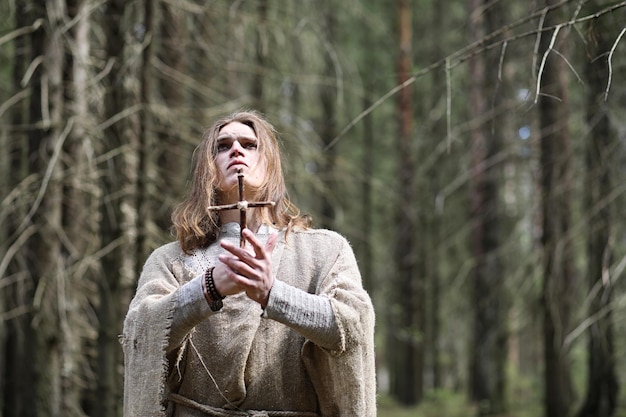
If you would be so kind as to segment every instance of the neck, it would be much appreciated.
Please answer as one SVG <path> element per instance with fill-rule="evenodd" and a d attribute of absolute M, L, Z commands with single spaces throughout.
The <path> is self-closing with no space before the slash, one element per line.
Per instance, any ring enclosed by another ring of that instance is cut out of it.
<path fill-rule="evenodd" d="M 218 204 L 222 205 L 236 203 L 240 199 L 237 186 L 230 189 L 218 191 L 217 205 Z M 255 201 L 257 198 L 257 192 L 251 188 L 246 188 L 245 191 L 244 199 L 248 201 Z"/>
<path fill-rule="evenodd" d="M 257 232 L 259 228 L 261 223 L 259 217 L 255 215 L 256 209 L 248 208 L 246 212 L 246 227 L 253 232 Z M 225 210 L 220 213 L 220 220 L 221 224 L 233 223 L 240 223 L 240 212 L 237 210 Z"/>

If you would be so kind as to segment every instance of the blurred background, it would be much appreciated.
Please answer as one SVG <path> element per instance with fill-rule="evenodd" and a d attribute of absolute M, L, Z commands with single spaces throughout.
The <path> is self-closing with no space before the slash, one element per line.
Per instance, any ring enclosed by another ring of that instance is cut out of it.
<path fill-rule="evenodd" d="M 626 343 L 624 268 L 626 264 L 626 220 L 623 215 L 626 189 L 626 1 L 591 0 L 235 0 L 1 0 L 0 22 L 0 417 L 66 416 L 121 417 L 123 363 L 118 336 L 143 263 L 153 249 L 171 240 L 170 213 L 187 191 L 193 152 L 203 132 L 217 117 L 239 109 L 259 109 L 279 128 L 291 199 L 321 227 L 334 229 L 350 239 L 377 312 L 377 356 L 380 416 L 498 416 L 597 417 L 625 415 Z"/>

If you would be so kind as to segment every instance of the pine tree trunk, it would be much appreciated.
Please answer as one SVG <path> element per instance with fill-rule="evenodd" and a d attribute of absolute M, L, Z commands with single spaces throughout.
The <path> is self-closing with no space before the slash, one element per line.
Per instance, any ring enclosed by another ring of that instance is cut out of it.
<path fill-rule="evenodd" d="M 615 163 L 613 156 L 619 145 L 615 132 L 611 125 L 609 114 L 610 101 L 604 101 L 604 91 L 608 84 L 608 75 L 607 60 L 600 57 L 608 56 L 616 36 L 614 27 L 620 27 L 617 22 L 606 18 L 592 21 L 588 32 L 586 74 L 587 84 L 587 123 L 590 137 L 586 139 L 586 163 L 585 202 L 589 220 L 587 245 L 588 261 L 587 278 L 591 300 L 588 313 L 592 322 L 588 331 L 587 391 L 584 402 L 578 414 L 579 417 L 609 417 L 613 415 L 617 406 L 619 385 L 616 374 L 616 368 L 612 317 L 613 281 L 617 279 L 611 272 L 612 255 L 614 199 L 610 198 L 613 191 L 612 170 Z M 597 7 L 597 0 L 586 6 L 592 8 Z"/>
<path fill-rule="evenodd" d="M 102 197 L 100 204 L 101 236 L 104 253 L 101 263 L 102 274 L 99 280 L 100 303 L 97 308 L 98 324 L 98 386 L 91 400 L 91 415 L 95 417 L 118 417 L 121 413 L 123 374 L 119 372 L 119 364 L 123 363 L 118 337 L 122 330 L 122 323 L 136 285 L 137 271 L 137 188 L 139 127 L 138 112 L 140 102 L 136 58 L 143 40 L 140 24 L 135 26 L 135 37 L 129 44 L 124 36 L 139 18 L 132 15 L 133 11 L 125 0 L 113 0 L 106 3 L 103 25 L 106 55 L 112 65 L 107 77 L 103 80 L 104 96 L 104 120 L 111 121 L 124 114 L 124 116 L 104 129 L 101 143 L 98 148 L 99 154 L 109 156 L 100 166 Z M 127 54 L 134 57 L 132 61 L 127 61 Z"/>
<path fill-rule="evenodd" d="M 320 88 L 320 99 L 322 111 L 320 120 L 318 123 L 323 149 L 321 174 L 324 187 L 321 202 L 321 220 L 319 226 L 330 229 L 334 228 L 337 208 L 337 193 L 336 168 L 337 146 L 326 148 L 329 143 L 333 140 L 337 133 L 337 93 L 335 81 L 336 74 L 334 61 L 330 51 L 326 51 L 323 58 L 324 62 L 323 74 L 326 81 Z M 335 13 L 329 1 L 323 1 L 322 6 L 323 21 L 325 26 L 326 41 L 329 45 L 334 43 L 337 23 Z"/>
<path fill-rule="evenodd" d="M 470 395 L 472 400 L 478 404 L 479 415 L 492 415 L 504 412 L 506 343 L 506 318 L 504 284 L 501 262 L 498 257 L 498 249 L 501 244 L 499 214 L 500 164 L 493 163 L 502 151 L 500 126 L 502 122 L 497 115 L 501 104 L 497 91 L 499 55 L 488 51 L 475 57 L 470 62 L 471 89 L 470 94 L 470 113 L 474 119 L 486 118 L 486 122 L 477 124 L 471 131 L 471 163 L 470 192 L 472 229 L 471 238 L 471 249 L 475 263 L 473 278 L 472 305 L 474 312 L 470 366 Z M 472 0 L 470 23 L 470 31 L 475 42 L 495 30 L 493 21 L 496 5 L 480 0 Z"/>
<path fill-rule="evenodd" d="M 160 239 L 159 232 L 155 220 L 155 215 L 161 199 L 157 199 L 159 182 L 157 162 L 158 162 L 158 148 L 160 144 L 156 142 L 155 128 L 156 124 L 154 92 L 155 85 L 152 70 L 157 47 L 155 40 L 158 17 L 157 0 L 143 0 L 143 24 L 145 32 L 145 40 L 142 51 L 142 59 L 137 62 L 139 100 L 142 109 L 138 123 L 137 164 L 137 194 L 129 196 L 131 204 L 135 205 L 138 215 L 136 219 L 137 241 L 134 263 L 136 275 L 140 273 L 140 267 L 152 250 L 163 243 Z M 136 201 L 132 201 L 134 197 Z"/>
<path fill-rule="evenodd" d="M 260 111 L 264 111 L 264 81 L 265 76 L 264 72 L 266 67 L 266 60 L 269 48 L 268 44 L 270 33 L 267 19 L 268 11 L 268 0 L 258 0 L 257 10 L 258 14 L 256 35 L 255 62 L 256 70 L 252 78 L 252 89 L 253 107 Z"/>
<path fill-rule="evenodd" d="M 423 307 L 419 302 L 423 288 L 423 277 L 418 276 L 417 258 L 419 254 L 416 238 L 417 230 L 417 214 L 415 210 L 415 158 L 411 144 L 413 137 L 413 85 L 411 84 L 399 91 L 397 104 L 398 140 L 397 149 L 399 153 L 398 172 L 398 196 L 396 218 L 397 229 L 395 246 L 396 276 L 394 282 L 394 301 L 397 312 L 390 319 L 388 349 L 391 378 L 391 394 L 403 404 L 412 405 L 421 401 L 423 390 L 423 364 L 422 333 L 423 329 L 420 311 Z M 412 25 L 411 2 L 407 0 L 396 1 L 398 47 L 397 68 L 397 83 L 402 84 L 410 77 L 412 68 Z"/>
<path fill-rule="evenodd" d="M 432 388 L 436 390 L 443 388 L 441 341 L 442 329 L 442 303 L 441 296 L 445 285 L 442 281 L 443 275 L 440 271 L 440 265 L 445 262 L 439 245 L 428 245 L 430 253 L 425 260 L 428 264 L 426 277 L 428 292 L 427 296 L 430 300 L 429 309 L 426 314 L 428 318 L 430 360 L 432 372 Z M 427 210 L 428 218 L 425 223 L 429 229 L 428 235 L 435 243 L 444 241 L 442 218 L 440 211 Z M 446 79 L 443 71 L 435 71 L 433 75 L 431 101 L 429 109 L 441 108 L 443 100 L 441 95 L 436 93 L 446 89 Z M 445 176 L 439 164 L 433 164 L 426 175 L 430 180 L 430 194 L 434 199 L 443 185 Z M 441 25 L 445 20 L 446 7 L 445 2 L 434 2 L 431 21 Z M 434 148 L 429 149 L 437 149 L 439 140 L 447 136 L 445 119 L 441 118 L 433 127 L 433 137 L 438 139 L 433 142 Z M 428 56 L 431 60 L 440 59 L 442 53 L 440 40 L 432 39 Z"/>
<path fill-rule="evenodd" d="M 66 162 L 65 166 L 63 226 L 66 237 L 63 258 L 66 284 L 64 289 L 62 331 L 63 336 L 62 369 L 63 408 L 66 416 L 83 415 L 83 394 L 95 388 L 91 352 L 96 343 L 91 335 L 98 324 L 92 318 L 92 306 L 97 304 L 96 263 L 93 256 L 100 248 L 99 228 L 97 212 L 100 195 L 94 151 L 96 145 L 93 134 L 97 111 L 89 105 L 89 97 L 93 95 L 93 85 L 89 81 L 91 20 L 83 13 L 89 8 L 89 0 L 67 0 L 68 19 L 78 18 L 66 35 L 71 41 L 67 54 L 67 64 L 64 79 L 67 107 L 65 120 L 71 123 L 72 128 L 66 141 Z"/>
<path fill-rule="evenodd" d="M 371 114 L 364 117 L 363 122 L 363 151 L 362 168 L 363 176 L 362 183 L 361 208 L 362 218 L 361 223 L 362 235 L 358 249 L 360 263 L 360 271 L 363 278 L 363 285 L 372 297 L 376 289 L 375 287 L 372 243 L 373 239 L 373 214 L 374 210 L 372 196 L 372 181 L 375 177 L 374 136 L 373 116 Z M 369 84 L 366 80 L 366 91 L 363 100 L 363 110 L 368 109 L 372 103 L 368 91 L 372 91 Z"/>
<path fill-rule="evenodd" d="M 36 410 L 33 406 L 33 400 L 36 396 L 36 369 L 34 345 L 35 332 L 32 326 L 33 315 L 31 306 L 34 292 L 33 278 L 27 273 L 28 265 L 32 258 L 26 254 L 24 243 L 36 231 L 36 226 L 32 223 L 27 227 L 22 227 L 22 221 L 26 216 L 33 201 L 29 201 L 26 205 L 14 204 L 15 212 L 9 212 L 7 216 L 6 233 L 7 239 L 2 242 L 3 261 L 5 256 L 13 256 L 4 273 L 0 273 L 6 285 L 0 292 L 5 302 L 1 321 L 6 324 L 3 342 L 3 368 L 0 376 L 2 392 L 0 415 L 7 417 L 35 417 Z M 15 131 L 8 137 L 9 145 L 7 149 L 10 157 L 10 175 L 6 176 L 10 188 L 16 187 L 29 173 L 28 157 L 29 158 L 28 134 Z M 26 69 L 38 53 L 32 46 L 34 40 L 42 36 L 43 28 L 39 28 L 38 33 L 16 38 L 14 45 L 13 78 L 13 86 L 19 86 Z M 39 70 L 23 90 L 28 96 L 11 109 L 13 126 L 24 126 L 28 125 L 37 104 L 31 104 L 32 99 L 38 104 L 40 88 Z M 31 1 L 20 1 L 15 4 L 15 27 L 19 28 L 28 26 L 40 16 L 41 10 L 34 8 Z"/>
<path fill-rule="evenodd" d="M 572 185 L 571 170 L 571 151 L 567 105 L 568 71 L 565 60 L 560 55 L 565 55 L 563 40 L 566 30 L 559 32 L 553 31 L 542 33 L 539 50 L 539 63 L 544 54 L 548 54 L 542 71 L 539 75 L 540 93 L 538 100 L 540 131 L 541 202 L 542 209 L 543 283 L 542 301 L 544 320 L 544 410 L 546 417 L 568 417 L 571 411 L 572 397 L 572 384 L 568 353 L 564 344 L 565 337 L 571 329 L 571 314 L 574 286 L 574 273 L 572 249 L 570 239 L 572 224 L 571 189 Z M 552 28 L 559 20 L 558 9 L 547 13 L 543 26 Z M 556 0 L 545 0 L 545 7 L 553 6 Z M 549 49 L 555 35 L 554 47 L 559 53 Z"/>
<path fill-rule="evenodd" d="M 168 232 L 171 225 L 171 210 L 184 196 L 185 186 L 189 170 L 181 168 L 188 166 L 188 155 L 184 149 L 185 139 L 189 137 L 189 128 L 183 121 L 188 118 L 185 102 L 186 97 L 177 77 L 180 74 L 187 74 L 186 57 L 191 43 L 188 39 L 185 22 L 185 15 L 178 7 L 166 2 L 160 2 L 161 15 L 159 21 L 161 43 L 157 53 L 162 63 L 168 69 L 167 73 L 172 75 L 160 77 L 159 88 L 163 101 L 162 105 L 167 116 L 154 121 L 159 127 L 158 143 L 159 161 L 158 165 L 159 169 L 158 180 L 165 186 L 156 200 L 160 202 L 154 208 L 155 221 L 159 232 L 164 234 Z"/>
<path fill-rule="evenodd" d="M 61 243 L 55 236 L 62 236 L 62 214 L 63 194 L 61 160 L 67 126 L 64 117 L 64 87 L 65 55 L 62 28 L 65 17 L 64 2 L 49 1 L 37 9 L 49 24 L 47 32 L 36 31 L 32 37 L 33 57 L 43 56 L 45 65 L 39 69 L 32 79 L 34 83 L 30 104 L 29 121 L 34 128 L 29 132 L 29 172 L 41 174 L 38 183 L 45 192 L 41 197 L 40 204 L 34 206 L 32 221 L 37 227 L 37 232 L 28 244 L 27 249 L 31 257 L 31 270 L 33 283 L 32 320 L 29 324 L 34 328 L 35 338 L 26 342 L 34 344 L 34 355 L 36 398 L 31 398 L 29 407 L 35 409 L 37 417 L 67 415 L 69 410 L 63 408 L 63 388 L 61 372 L 63 360 L 64 338 L 63 329 L 65 316 L 67 279 L 63 269 Z"/>

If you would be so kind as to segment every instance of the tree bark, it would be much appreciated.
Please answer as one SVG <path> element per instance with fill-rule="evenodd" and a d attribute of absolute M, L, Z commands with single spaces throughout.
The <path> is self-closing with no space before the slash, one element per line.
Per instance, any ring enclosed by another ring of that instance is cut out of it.
<path fill-rule="evenodd" d="M 62 371 L 63 408 L 66 416 L 83 415 L 83 397 L 85 393 L 94 390 L 96 383 L 93 370 L 95 359 L 90 354 L 95 346 L 95 338 L 91 336 L 97 324 L 92 318 L 92 306 L 97 304 L 96 278 L 97 264 L 94 260 L 94 255 L 101 246 L 97 213 L 100 194 L 94 151 L 96 145 L 93 133 L 97 111 L 89 103 L 89 98 L 94 96 L 94 85 L 89 83 L 91 19 L 84 13 L 89 7 L 90 0 L 67 0 L 67 18 L 77 20 L 68 32 L 67 63 L 64 78 L 66 109 L 66 118 L 72 127 L 66 140 L 64 192 L 63 228 L 65 233 L 62 259 L 66 282 L 63 295 L 64 319 L 60 322 L 63 336 Z"/>
<path fill-rule="evenodd" d="M 28 323 L 33 327 L 35 338 L 26 342 L 34 344 L 34 358 L 29 358 L 34 362 L 36 396 L 27 407 L 33 410 L 38 417 L 67 415 L 69 410 L 64 408 L 63 397 L 63 383 L 61 374 L 65 341 L 63 332 L 67 278 L 63 270 L 61 244 L 57 236 L 63 236 L 62 217 L 63 194 L 61 160 L 65 137 L 64 131 L 68 126 L 65 117 L 63 76 L 65 71 L 65 54 L 63 42 L 63 22 L 66 17 L 65 2 L 47 1 L 37 9 L 39 17 L 45 18 L 47 23 L 46 31 L 42 30 L 33 33 L 31 44 L 34 58 L 42 57 L 44 63 L 32 77 L 33 86 L 29 114 L 30 131 L 28 140 L 29 158 L 29 173 L 40 173 L 39 185 L 46 188 L 39 205 L 33 205 L 31 222 L 37 227 L 37 231 L 29 241 L 26 249 L 31 257 L 29 270 L 33 284 L 32 303 L 32 320 Z"/>
<path fill-rule="evenodd" d="M 425 249 L 429 252 L 425 260 L 427 264 L 427 272 L 426 276 L 428 292 L 426 296 L 430 300 L 428 312 L 425 314 L 428 318 L 430 363 L 432 376 L 432 389 L 437 390 L 443 388 L 443 377 L 441 344 L 442 338 L 442 295 L 446 284 L 442 281 L 445 275 L 441 273 L 441 264 L 446 262 L 442 253 L 441 244 L 444 240 L 444 232 L 443 217 L 438 210 L 427 210 L 425 223 L 429 230 L 428 235 L 436 245 L 430 245 Z M 426 104 L 429 110 L 441 108 L 444 100 L 438 92 L 446 90 L 446 80 L 444 71 L 440 70 L 434 72 L 432 76 L 431 102 Z M 428 196 L 432 196 L 430 200 L 430 204 L 434 201 L 445 180 L 445 173 L 440 164 L 432 164 L 425 176 L 430 179 Z M 440 138 L 446 138 L 447 134 L 445 118 L 440 118 L 433 126 L 432 138 L 436 138 L 427 152 L 435 152 L 439 145 Z M 438 1 L 433 3 L 433 9 L 430 21 L 446 28 L 446 3 Z M 440 59 L 443 53 L 440 40 L 432 39 L 429 46 L 428 56 L 430 61 Z"/>
<path fill-rule="evenodd" d="M 499 204 L 501 175 L 500 165 L 493 162 L 502 153 L 502 134 L 499 128 L 501 121 L 498 115 L 501 100 L 497 90 L 499 57 L 498 52 L 488 51 L 475 57 L 469 62 L 471 83 L 470 100 L 470 112 L 472 119 L 486 119 L 483 123 L 476 123 L 470 132 L 471 142 L 471 164 L 470 191 L 472 231 L 471 236 L 471 251 L 474 259 L 472 300 L 473 320 L 470 366 L 470 397 L 478 406 L 478 415 L 492 415 L 504 412 L 505 404 L 506 322 L 507 315 L 502 266 L 498 256 L 501 240 Z M 484 0 L 471 0 L 470 29 L 472 41 L 476 42 L 496 29 L 494 19 L 498 12 L 496 5 Z"/>
<path fill-rule="evenodd" d="M 613 191 L 612 169 L 616 161 L 612 158 L 619 145 L 616 133 L 612 127 L 609 115 L 609 102 L 604 99 L 604 91 L 608 84 L 608 67 L 607 60 L 601 58 L 608 56 L 616 35 L 614 28 L 621 26 L 607 18 L 591 21 L 587 33 L 587 60 L 585 70 L 588 88 L 587 95 L 586 121 L 590 137 L 586 139 L 586 155 L 585 204 L 589 220 L 587 246 L 588 261 L 587 278 L 591 301 L 588 314 L 592 322 L 588 331 L 587 389 L 584 401 L 578 413 L 578 417 L 609 417 L 613 415 L 617 406 L 619 385 L 617 380 L 611 307 L 614 289 L 613 282 L 616 278 L 611 271 L 613 252 L 614 230 L 613 226 L 614 200 L 610 198 Z M 592 10 L 598 6 L 598 2 L 594 1 L 586 6 Z"/>
<path fill-rule="evenodd" d="M 163 106 L 166 116 L 154 121 L 159 127 L 158 151 L 159 155 L 159 181 L 163 182 L 165 189 L 161 194 L 161 203 L 154 208 L 155 214 L 155 221 L 159 231 L 164 234 L 169 231 L 171 224 L 171 210 L 173 206 L 183 199 L 188 171 L 180 168 L 188 166 L 188 154 L 184 148 L 185 139 L 190 136 L 189 128 L 183 121 L 189 118 L 185 104 L 187 96 L 175 75 L 188 73 L 186 56 L 191 44 L 188 39 L 185 22 L 185 14 L 178 7 L 166 2 L 160 2 L 161 15 L 159 21 L 160 48 L 156 51 L 162 63 L 172 72 L 171 76 L 162 76 L 158 85 L 163 102 Z"/>
<path fill-rule="evenodd" d="M 336 74 L 334 61 L 330 51 L 326 51 L 323 56 L 324 64 L 323 74 L 325 82 L 320 86 L 321 118 L 318 123 L 323 151 L 321 172 L 324 189 L 321 201 L 321 218 L 320 227 L 331 229 L 334 228 L 337 208 L 337 201 L 336 197 L 338 193 L 336 177 L 336 168 L 337 146 L 326 147 L 334 138 L 337 132 L 337 92 L 335 80 Z M 322 9 L 327 44 L 334 44 L 337 23 L 335 13 L 329 1 L 324 1 Z"/>
<path fill-rule="evenodd" d="M 361 196 L 362 230 L 361 243 L 358 245 L 359 251 L 360 268 L 363 278 L 364 287 L 372 296 L 376 290 L 375 281 L 373 277 L 374 271 L 372 242 L 373 244 L 373 202 L 372 181 L 375 177 L 374 138 L 374 128 L 373 117 L 371 114 L 364 117 L 363 124 L 363 151 L 362 168 L 363 176 L 362 181 Z M 372 85 L 366 77 L 365 85 L 366 85 L 363 101 L 363 110 L 367 109 L 371 106 L 372 102 L 369 92 Z"/>
<path fill-rule="evenodd" d="M 559 32 L 554 31 L 542 33 L 539 50 L 539 63 L 546 54 L 545 65 L 539 74 L 540 90 L 538 101 L 540 132 L 540 145 L 542 232 L 541 241 L 543 249 L 543 288 L 542 292 L 544 345 L 544 410 L 546 417 L 569 417 L 573 403 L 571 373 L 568 353 L 563 341 L 571 329 L 571 312 L 574 293 L 574 272 L 572 248 L 570 235 L 572 227 L 571 189 L 572 185 L 570 136 L 568 125 L 568 71 L 565 60 L 560 55 L 565 55 L 563 39 L 567 30 L 563 29 Z M 547 13 L 543 27 L 553 27 L 560 22 L 559 16 L 560 8 Z M 557 0 L 545 0 L 544 7 L 552 7 Z M 551 43 L 555 37 L 553 48 Z"/>
<path fill-rule="evenodd" d="M 138 141 L 137 146 L 137 185 L 136 194 L 130 197 L 137 199 L 134 203 L 138 214 L 136 218 L 137 242 L 134 262 L 135 268 L 135 275 L 138 276 L 141 270 L 141 266 L 151 251 L 163 243 L 160 238 L 155 219 L 155 214 L 161 204 L 156 197 L 158 193 L 158 148 L 160 144 L 156 142 L 155 132 L 156 116 L 154 111 L 156 104 L 154 90 L 156 86 L 154 82 L 153 71 L 153 62 L 156 52 L 157 46 L 155 41 L 159 18 L 157 4 L 159 0 L 143 0 L 143 14 L 142 18 L 145 35 L 141 57 L 143 58 L 137 63 L 139 102 L 142 110 L 138 121 L 137 132 Z"/>
<path fill-rule="evenodd" d="M 398 311 L 391 319 L 389 331 L 389 359 L 391 374 L 391 394 L 403 404 L 412 405 L 422 400 L 423 390 L 423 317 L 420 313 L 423 306 L 419 304 L 423 293 L 423 277 L 418 276 L 418 260 L 419 252 L 416 238 L 418 217 L 415 206 L 415 158 L 411 144 L 414 135 L 413 124 L 413 85 L 411 84 L 399 91 L 396 107 L 397 117 L 398 182 L 398 197 L 396 217 L 397 228 L 395 247 L 396 269 L 394 302 Z M 412 5 L 410 0 L 396 0 L 397 24 L 397 83 L 401 85 L 410 78 L 412 69 Z"/>
<path fill-rule="evenodd" d="M 266 60 L 269 48 L 268 45 L 269 36 L 268 29 L 268 0 L 259 0 L 257 8 L 258 23 L 256 30 L 255 66 L 256 68 L 252 78 L 252 98 L 254 108 L 260 111 L 264 111 L 264 73 L 266 66 Z"/>
<path fill-rule="evenodd" d="M 32 257 L 28 256 L 21 238 L 28 235 L 35 227 L 32 223 L 25 229 L 21 227 L 22 219 L 26 218 L 30 206 L 27 202 L 27 206 L 14 204 L 15 212 L 7 214 L 6 237 L 2 245 L 3 262 L 10 246 L 17 245 L 19 249 L 7 267 L 5 274 L 0 274 L 3 278 L 2 297 L 5 302 L 1 321 L 6 324 L 3 342 L 3 363 L 0 385 L 2 392 L 0 415 L 7 417 L 34 417 L 36 410 L 32 405 L 36 394 L 35 336 L 35 332 L 31 324 L 33 319 L 32 302 L 34 291 L 34 281 L 28 272 L 28 265 Z M 16 130 L 21 126 L 28 126 L 32 117 L 40 120 L 40 116 L 32 115 L 40 106 L 40 75 L 41 69 L 37 69 L 28 85 L 22 88 L 27 97 L 10 110 L 14 129 L 10 136 L 8 149 L 11 175 L 3 177 L 10 180 L 9 187 L 13 188 L 29 175 L 29 127 L 26 132 Z M 41 53 L 32 46 L 41 41 L 43 28 L 39 28 L 38 32 L 25 36 L 16 38 L 14 45 L 13 84 L 18 88 L 28 65 Z M 15 3 L 15 28 L 26 27 L 41 16 L 42 10 L 33 6 L 32 2 L 27 0 Z"/>
<path fill-rule="evenodd" d="M 134 38 L 128 43 L 124 36 L 129 30 L 129 22 L 135 23 L 139 18 L 131 15 L 132 11 L 125 0 L 112 0 L 107 2 L 103 15 L 104 50 L 111 67 L 107 77 L 103 80 L 104 106 L 103 112 L 105 121 L 118 120 L 104 128 L 98 150 L 100 155 L 108 155 L 100 167 L 102 196 L 100 204 L 101 237 L 104 254 L 101 261 L 102 273 L 99 282 L 100 301 L 96 311 L 98 319 L 98 387 L 90 401 L 91 414 L 95 417 L 118 417 L 121 412 L 123 377 L 119 366 L 123 361 L 117 335 L 121 334 L 123 320 L 136 285 L 137 273 L 137 191 L 139 126 L 138 111 L 140 102 L 136 58 L 145 34 L 140 24 L 135 26 Z M 127 55 L 133 53 L 133 61 L 127 61 Z"/>

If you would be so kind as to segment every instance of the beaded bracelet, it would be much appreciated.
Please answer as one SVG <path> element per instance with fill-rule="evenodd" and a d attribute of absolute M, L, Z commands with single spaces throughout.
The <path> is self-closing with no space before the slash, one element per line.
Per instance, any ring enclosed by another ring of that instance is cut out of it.
<path fill-rule="evenodd" d="M 216 311 L 220 310 L 224 306 L 222 301 L 225 297 L 220 294 L 215 285 L 213 274 L 214 266 L 206 270 L 203 283 L 203 291 L 209 305 L 212 311 Z"/>

